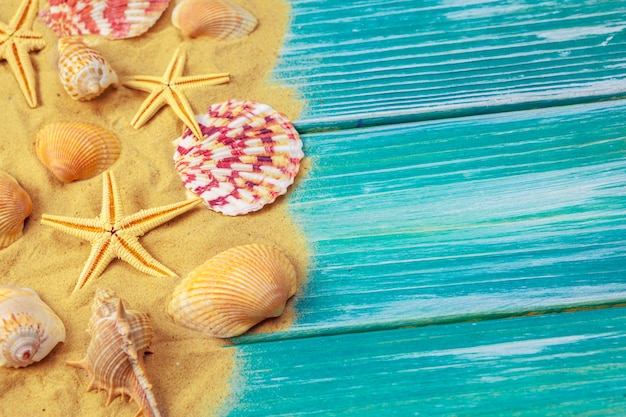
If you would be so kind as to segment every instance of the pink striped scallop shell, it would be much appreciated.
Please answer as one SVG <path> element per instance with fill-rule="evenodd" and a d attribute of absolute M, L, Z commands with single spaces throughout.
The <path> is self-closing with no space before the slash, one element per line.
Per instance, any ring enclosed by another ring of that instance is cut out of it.
<path fill-rule="evenodd" d="M 161 16 L 169 5 L 170 0 L 49 0 L 49 7 L 42 10 L 39 15 L 43 22 L 49 27 L 60 37 L 94 34 L 104 36 L 111 39 L 121 39 L 139 36 L 149 30 Z"/>
<path fill-rule="evenodd" d="M 187 127 L 182 136 L 174 140 L 175 149 L 174 158 L 175 167 L 187 189 L 202 198 L 210 209 L 228 215 L 235 216 L 259 210 L 267 204 L 274 202 L 277 197 L 286 193 L 287 189 L 294 181 L 299 169 L 300 162 L 303 157 L 302 144 L 298 133 L 287 118 L 267 105 L 251 101 L 231 100 L 226 102 L 212 105 L 207 114 L 196 116 L 204 138 L 199 141 Z"/>

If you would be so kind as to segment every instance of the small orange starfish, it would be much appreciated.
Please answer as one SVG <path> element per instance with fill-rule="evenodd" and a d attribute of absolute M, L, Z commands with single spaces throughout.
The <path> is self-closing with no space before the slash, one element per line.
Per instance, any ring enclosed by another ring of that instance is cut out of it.
<path fill-rule="evenodd" d="M 175 52 L 165 72 L 162 77 L 144 75 L 128 77 L 121 83 L 127 87 L 151 93 L 144 101 L 131 122 L 132 126 L 137 129 L 144 125 L 160 108 L 167 104 L 171 107 L 176 114 L 198 139 L 203 137 L 194 113 L 187 99 L 184 94 L 184 90 L 221 84 L 229 82 L 229 74 L 225 73 L 188 76 L 182 76 L 186 59 L 186 53 L 179 47 Z"/>
<path fill-rule="evenodd" d="M 41 223 L 52 227 L 63 232 L 92 242 L 92 250 L 73 291 L 80 289 L 92 278 L 99 276 L 113 259 L 118 258 L 123 260 L 143 272 L 156 277 L 176 276 L 176 274 L 153 258 L 139 243 L 138 238 L 149 231 L 182 214 L 199 204 L 203 199 L 188 200 L 156 208 L 142 210 L 132 215 L 124 216 L 122 208 L 120 195 L 111 171 L 106 171 L 103 175 L 103 198 L 100 216 L 95 218 L 75 218 L 43 214 Z"/>
<path fill-rule="evenodd" d="M 41 34 L 32 31 L 32 27 L 37 11 L 37 0 L 24 0 L 8 25 L 0 21 L 0 60 L 6 60 L 17 81 L 20 88 L 28 104 L 32 108 L 37 107 L 37 95 L 36 88 L 35 73 L 28 52 L 40 50 L 45 47 L 45 42 Z"/>

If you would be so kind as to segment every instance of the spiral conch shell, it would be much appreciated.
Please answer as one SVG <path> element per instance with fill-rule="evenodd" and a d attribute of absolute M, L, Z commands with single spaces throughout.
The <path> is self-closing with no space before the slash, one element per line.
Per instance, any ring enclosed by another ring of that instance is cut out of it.
<path fill-rule="evenodd" d="M 10 174 L 0 170 L 0 250 L 6 247 L 21 237 L 25 219 L 30 216 L 32 209 L 32 202 L 28 194 Z"/>
<path fill-rule="evenodd" d="M 175 322 L 189 328 L 203 332 L 207 336 L 226 338 L 240 335 L 264 319 L 281 315 L 288 299 L 295 294 L 297 287 L 296 270 L 287 257 L 277 250 L 269 246 L 258 244 L 252 244 L 232 248 L 216 255 L 190 273 L 174 291 L 172 299 L 168 307 L 168 312 Z"/>
<path fill-rule="evenodd" d="M 143 356 L 148 351 L 153 334 L 148 316 L 144 313 L 130 310 L 126 302 L 116 296 L 113 291 L 101 288 L 97 289 L 88 330 L 92 337 L 84 359 L 76 362 L 67 362 L 68 365 L 84 369 L 88 372 L 90 380 L 88 390 L 105 390 L 108 394 L 108 403 L 118 396 L 128 396 L 136 402 L 140 408 L 138 415 L 142 414 L 148 417 L 161 417 L 150 383 L 147 378 Z"/>
<path fill-rule="evenodd" d="M 0 365 L 13 368 L 25 367 L 46 357 L 58 343 L 65 340 L 65 327 L 60 319 L 47 304 L 45 304 L 33 290 L 26 288 L 21 288 L 9 285 L 0 285 Z"/>
<path fill-rule="evenodd" d="M 47 125 L 38 132 L 36 139 L 36 154 L 45 166 L 49 168 L 58 179 L 64 182 L 68 182 L 90 178 L 108 169 L 118 158 L 120 154 L 120 143 L 117 137 L 104 128 L 92 124 L 77 122 L 60 122 Z"/>
<path fill-rule="evenodd" d="M 254 30 L 258 22 L 255 16 L 241 6 L 227 0 L 182 0 L 174 9 L 172 13 L 172 22 L 173 26 L 180 29 L 183 35 L 194 38 L 200 36 L 206 36 L 224 40 L 233 40 L 247 35 Z"/>
<path fill-rule="evenodd" d="M 99 96 L 110 86 L 117 86 L 119 83 L 118 76 L 101 53 L 86 45 L 81 39 L 77 38 L 64 37 L 59 39 L 58 46 L 59 61 L 58 62 L 59 76 L 65 90 L 73 99 L 83 101 L 91 100 Z"/>

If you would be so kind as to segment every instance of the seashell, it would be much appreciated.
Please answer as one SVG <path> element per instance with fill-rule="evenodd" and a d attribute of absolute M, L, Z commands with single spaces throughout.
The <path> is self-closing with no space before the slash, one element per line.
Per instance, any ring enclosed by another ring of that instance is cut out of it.
<path fill-rule="evenodd" d="M 38 132 L 36 139 L 36 154 L 45 166 L 49 168 L 58 179 L 65 182 L 90 178 L 108 169 L 117 159 L 120 153 L 120 143 L 116 136 L 104 128 L 91 124 L 76 122 L 59 122 L 47 125 Z"/>
<path fill-rule="evenodd" d="M 293 265 L 281 252 L 269 246 L 258 244 L 252 244 L 232 248 L 216 255 L 190 273 L 175 289 L 167 310 L 175 322 L 191 329 L 198 330 L 209 336 L 223 338 L 238 336 L 266 318 L 277 317 L 281 315 L 288 299 L 295 294 L 297 287 L 296 273 Z"/>
<path fill-rule="evenodd" d="M 85 358 L 80 361 L 69 361 L 68 365 L 86 370 L 90 379 L 88 390 L 105 390 L 108 395 L 108 403 L 118 396 L 128 396 L 138 404 L 140 408 L 138 415 L 143 414 L 148 417 L 157 417 L 161 415 L 157 403 L 146 375 L 145 365 L 143 359 L 145 353 L 150 351 L 149 347 L 153 334 L 147 314 L 131 310 L 125 301 L 117 297 L 113 291 L 100 288 L 96 290 L 88 331 L 92 335 Z"/>
<path fill-rule="evenodd" d="M 210 209 L 232 216 L 243 214 L 261 209 L 265 205 L 271 203 L 279 196 L 286 193 L 288 186 L 292 184 L 299 169 L 299 164 L 304 155 L 302 151 L 302 143 L 297 132 L 287 118 L 267 105 L 249 101 L 231 100 L 227 102 L 212 105 L 206 115 L 196 116 L 203 134 L 203 140 L 199 141 L 187 127 L 182 136 L 174 140 L 175 150 L 174 157 L 175 167 L 187 189 L 202 198 Z"/>
<path fill-rule="evenodd" d="M 25 219 L 30 216 L 32 209 L 32 202 L 28 194 L 10 174 L 0 170 L 0 249 L 7 247 L 21 237 Z"/>
<path fill-rule="evenodd" d="M 183 35 L 194 38 L 200 36 L 207 36 L 224 40 L 236 39 L 247 35 L 254 30 L 258 22 L 255 16 L 242 7 L 227 0 L 182 0 L 174 9 L 172 13 L 172 20 L 173 26 L 180 29 Z"/>
<path fill-rule="evenodd" d="M 65 90 L 73 99 L 83 101 L 94 99 L 103 93 L 105 89 L 112 85 L 114 86 L 118 85 L 118 78 L 116 73 L 102 55 L 97 51 L 88 46 L 79 38 L 59 38 L 58 47 L 59 60 L 58 65 L 60 79 Z"/>
<path fill-rule="evenodd" d="M 1 322 L 0 331 L 0 365 L 13 368 L 25 367 L 46 357 L 58 343 L 64 341 L 66 334 L 64 325 L 59 318 L 48 305 L 44 303 L 33 289 L 15 287 L 10 285 L 0 285 L 0 318 Z"/>
<path fill-rule="evenodd" d="M 139 36 L 149 30 L 156 22 L 167 8 L 170 0 L 57 0 L 49 0 L 49 7 L 41 10 L 38 17 L 60 37 L 91 34 L 100 35 L 113 39 L 121 39 Z"/>

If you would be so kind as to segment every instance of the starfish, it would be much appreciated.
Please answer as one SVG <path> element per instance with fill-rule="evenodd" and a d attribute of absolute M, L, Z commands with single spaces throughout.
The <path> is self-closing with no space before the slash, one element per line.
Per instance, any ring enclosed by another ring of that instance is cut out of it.
<path fill-rule="evenodd" d="M 187 54 L 179 47 L 175 52 L 163 76 L 161 77 L 142 75 L 129 77 L 121 82 L 127 87 L 151 93 L 143 103 L 131 122 L 132 126 L 137 129 L 144 125 L 160 108 L 167 104 L 171 107 L 176 114 L 198 139 L 203 136 L 193 111 L 185 95 L 184 90 L 216 85 L 229 82 L 229 74 L 225 73 L 188 76 L 182 76 Z"/>
<path fill-rule="evenodd" d="M 45 47 L 45 42 L 41 34 L 32 31 L 32 27 L 37 11 L 37 0 L 24 0 L 8 25 L 0 21 L 0 60 L 6 60 L 17 81 L 20 88 L 28 104 L 32 108 L 37 107 L 37 94 L 35 84 L 35 72 L 29 57 L 29 52 L 40 50 Z"/>
<path fill-rule="evenodd" d="M 176 274 L 153 258 L 139 243 L 138 238 L 147 232 L 184 213 L 199 204 L 203 199 L 188 200 L 156 208 L 142 210 L 132 215 L 124 216 L 119 192 L 112 172 L 107 170 L 103 175 L 103 195 L 102 208 L 99 217 L 93 218 L 76 218 L 43 214 L 41 223 L 52 227 L 63 232 L 91 242 L 92 246 L 90 255 L 79 277 L 73 292 L 81 288 L 91 279 L 99 276 L 113 259 L 118 258 L 130 264 L 140 271 L 150 275 L 159 277 L 176 276 Z"/>

